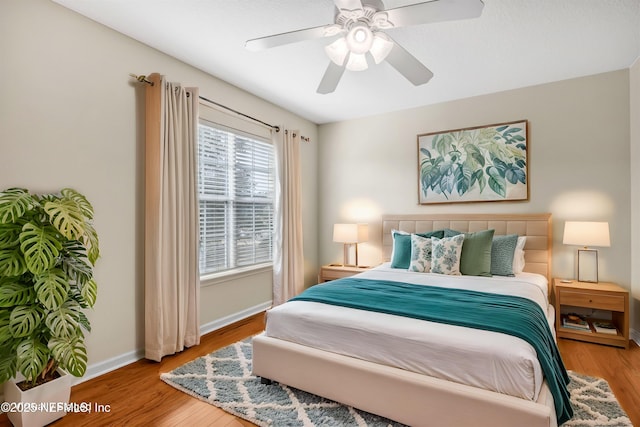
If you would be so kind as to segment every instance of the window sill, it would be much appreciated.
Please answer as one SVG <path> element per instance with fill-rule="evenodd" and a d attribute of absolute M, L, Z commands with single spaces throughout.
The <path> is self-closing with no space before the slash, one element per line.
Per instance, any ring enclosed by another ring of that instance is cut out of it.
<path fill-rule="evenodd" d="M 272 263 L 266 263 L 262 264 L 247 267 L 230 270 L 218 273 L 208 274 L 200 277 L 200 287 L 206 287 L 222 283 L 235 280 L 246 277 L 273 271 L 273 267 Z"/>

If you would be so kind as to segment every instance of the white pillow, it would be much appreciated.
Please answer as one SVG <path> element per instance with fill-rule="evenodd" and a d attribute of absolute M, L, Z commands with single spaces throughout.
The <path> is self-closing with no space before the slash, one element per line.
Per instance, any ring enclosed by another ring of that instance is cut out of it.
<path fill-rule="evenodd" d="M 432 253 L 431 272 L 450 275 L 461 275 L 459 268 L 462 249 L 464 238 L 464 234 L 460 234 L 455 236 L 439 239 L 435 237 L 431 237 L 432 241 Z"/>
<path fill-rule="evenodd" d="M 408 271 L 421 272 L 429 272 L 431 268 L 432 250 L 432 243 L 431 238 L 426 238 L 412 233 L 411 238 L 411 259 Z"/>
<path fill-rule="evenodd" d="M 514 274 L 522 273 L 525 265 L 525 256 L 524 247 L 526 243 L 526 236 L 519 236 L 517 242 L 516 248 L 514 254 L 512 269 Z"/>

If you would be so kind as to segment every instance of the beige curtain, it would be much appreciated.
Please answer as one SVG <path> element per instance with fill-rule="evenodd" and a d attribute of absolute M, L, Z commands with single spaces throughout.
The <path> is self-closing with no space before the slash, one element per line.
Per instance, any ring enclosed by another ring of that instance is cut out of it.
<path fill-rule="evenodd" d="M 169 83 L 160 75 L 152 74 L 148 79 L 155 84 L 147 86 L 146 101 L 145 239 L 145 358 L 160 361 L 163 356 L 176 353 L 187 347 L 199 344 L 199 292 L 198 243 L 197 156 L 198 90 L 194 88 L 183 88 L 179 84 Z"/>
<path fill-rule="evenodd" d="M 281 133 L 274 133 L 273 139 L 277 155 L 277 169 L 278 181 L 276 189 L 276 213 L 273 279 L 273 306 L 278 305 L 301 292 L 304 287 L 304 265 L 301 202 L 300 151 L 300 136 L 298 131 L 285 131 Z"/>

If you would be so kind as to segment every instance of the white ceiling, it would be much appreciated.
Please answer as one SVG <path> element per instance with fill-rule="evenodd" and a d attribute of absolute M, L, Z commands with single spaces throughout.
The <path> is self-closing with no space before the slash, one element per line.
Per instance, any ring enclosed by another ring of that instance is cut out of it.
<path fill-rule="evenodd" d="M 481 18 L 414 26 L 389 30 L 390 36 L 434 72 L 434 78 L 425 85 L 415 87 L 385 62 L 361 72 L 346 71 L 335 92 L 327 95 L 316 94 L 316 90 L 329 61 L 322 49 L 328 40 L 312 40 L 256 52 L 245 50 L 244 43 L 248 39 L 333 23 L 334 3 L 327 0 L 53 0 L 62 5 L 221 79 L 318 123 L 325 123 L 381 113 L 598 73 L 627 68 L 640 56 L 640 0 L 484 0 L 485 6 Z M 404 6 L 418 1 L 384 0 L 385 8 Z M 150 70 L 130 70 L 141 73 Z M 214 98 L 216 94 L 202 94 Z"/>

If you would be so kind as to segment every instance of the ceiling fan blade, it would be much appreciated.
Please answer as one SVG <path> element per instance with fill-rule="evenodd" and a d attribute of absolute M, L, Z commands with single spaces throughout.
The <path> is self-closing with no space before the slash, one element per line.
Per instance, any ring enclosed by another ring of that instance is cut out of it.
<path fill-rule="evenodd" d="M 335 25 L 331 24 L 332 25 L 327 25 L 288 32 L 264 37 L 248 40 L 245 44 L 245 48 L 252 51 L 258 51 L 270 48 L 312 39 L 325 37 L 335 35 L 335 32 L 328 31 Z"/>
<path fill-rule="evenodd" d="M 345 70 L 345 66 L 336 65 L 335 63 L 331 61 L 328 66 L 324 75 L 318 87 L 317 93 L 322 94 L 326 94 L 334 92 Z"/>
<path fill-rule="evenodd" d="M 430 1 L 387 10 L 381 13 L 386 13 L 388 21 L 395 27 L 399 27 L 429 23 L 475 18 L 481 15 L 484 5 L 483 1 L 479 0 L 433 0 Z"/>
<path fill-rule="evenodd" d="M 395 44 L 386 58 L 386 61 L 399 72 L 408 80 L 416 86 L 421 85 L 426 83 L 433 77 L 433 73 L 416 58 L 397 43 L 393 43 Z"/>
<path fill-rule="evenodd" d="M 361 1 L 359 0 L 334 0 L 334 3 L 337 9 L 342 10 L 352 10 L 363 9 L 363 5 Z"/>

